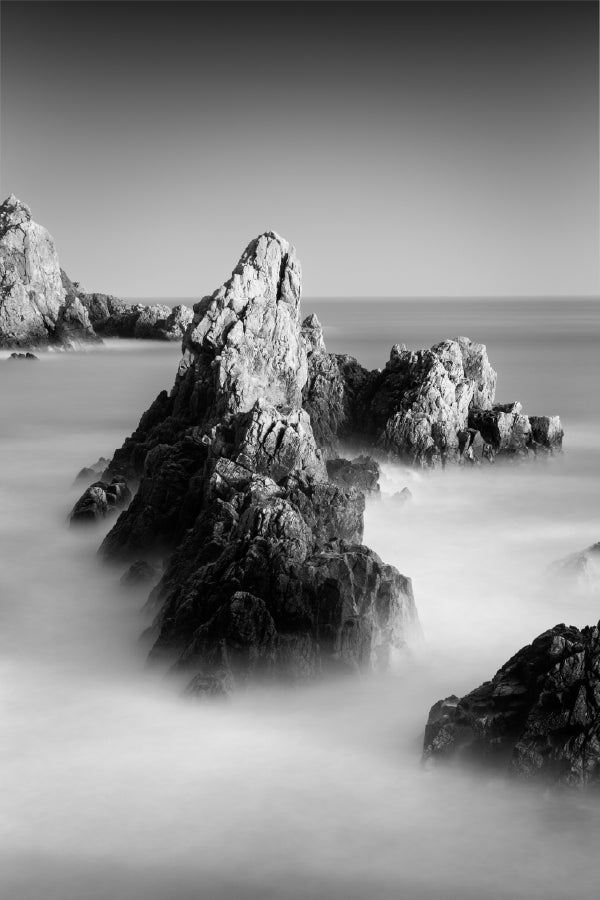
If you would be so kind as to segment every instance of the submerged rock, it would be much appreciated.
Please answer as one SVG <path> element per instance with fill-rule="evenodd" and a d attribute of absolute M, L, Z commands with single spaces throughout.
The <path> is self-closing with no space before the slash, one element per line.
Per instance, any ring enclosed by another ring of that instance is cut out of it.
<path fill-rule="evenodd" d="M 38 357 L 34 354 L 30 352 L 23 353 L 21 352 L 12 352 L 8 358 L 8 360 L 13 361 L 37 361 Z"/>
<path fill-rule="evenodd" d="M 430 761 L 453 760 L 476 764 L 523 779 L 540 779 L 561 785 L 579 787 L 600 781 L 600 643 L 598 626 L 579 629 L 560 624 L 536 638 L 531 645 L 524 647 L 498 671 L 494 678 L 462 698 L 452 696 L 432 706 L 425 732 L 423 759 Z"/>
<path fill-rule="evenodd" d="M 69 516 L 69 524 L 93 523 L 103 518 L 108 514 L 126 505 L 131 500 L 131 493 L 124 479 L 117 477 L 110 482 L 98 481 L 94 483 L 87 489 L 74 506 Z"/>
<path fill-rule="evenodd" d="M 228 281 L 194 307 L 194 318 L 183 339 L 183 356 L 171 394 L 162 393 L 143 417 L 136 431 L 113 456 L 109 474 L 140 479 L 139 490 L 100 548 L 106 557 L 119 560 L 159 551 L 172 554 L 151 599 L 158 608 L 151 659 L 166 659 L 176 668 L 190 673 L 190 692 L 196 695 L 219 694 L 258 679 L 304 680 L 318 677 L 325 671 L 366 671 L 393 666 L 420 631 L 410 582 L 362 544 L 364 493 L 331 480 L 315 439 L 310 416 L 301 404 L 309 373 L 308 357 L 322 351 L 316 324 L 299 326 L 301 269 L 292 246 L 270 231 L 250 243 Z M 374 485 L 379 467 L 372 461 L 357 462 L 352 480 Z"/>

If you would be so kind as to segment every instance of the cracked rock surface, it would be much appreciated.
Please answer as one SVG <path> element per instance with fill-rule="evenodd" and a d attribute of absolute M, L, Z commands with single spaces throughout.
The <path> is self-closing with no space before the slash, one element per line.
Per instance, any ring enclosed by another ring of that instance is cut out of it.
<path fill-rule="evenodd" d="M 560 785 L 580 787 L 600 781 L 600 639 L 598 626 L 580 629 L 560 624 L 536 638 L 531 645 L 524 647 L 498 671 L 494 678 L 462 698 L 451 696 L 435 704 L 431 710 L 425 732 L 423 759 L 430 761 L 453 760 L 473 762 L 522 779 L 539 779 Z"/>
<path fill-rule="evenodd" d="M 139 491 L 103 542 L 102 553 L 110 559 L 131 559 L 166 553 L 170 560 L 149 601 L 157 611 L 151 659 L 166 659 L 177 670 L 189 673 L 191 693 L 221 694 L 255 679 L 301 680 L 317 678 L 327 671 L 369 671 L 393 668 L 420 632 L 410 581 L 362 544 L 364 494 L 350 484 L 330 481 L 323 455 L 316 442 L 309 411 L 301 405 L 308 376 L 306 333 L 300 322 L 301 269 L 293 247 L 272 231 L 250 242 L 228 281 L 194 306 L 194 318 L 183 339 L 183 355 L 171 393 L 162 392 L 112 460 L 107 474 L 139 479 Z M 360 477 L 371 485 L 377 478 L 377 469 L 364 460 Z"/>

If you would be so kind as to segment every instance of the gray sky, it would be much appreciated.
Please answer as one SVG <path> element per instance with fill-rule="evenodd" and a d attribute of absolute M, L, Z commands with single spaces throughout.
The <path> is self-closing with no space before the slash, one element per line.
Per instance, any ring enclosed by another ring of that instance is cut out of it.
<path fill-rule="evenodd" d="M 229 273 L 247 242 L 261 230 L 275 229 L 296 245 L 304 268 L 304 293 L 311 296 L 598 294 L 598 6 L 595 2 L 340 3 L 33 3 L 2 1 L 2 193 L 16 192 L 54 236 L 64 268 L 87 288 L 129 296 L 199 296 L 213 290 Z"/>

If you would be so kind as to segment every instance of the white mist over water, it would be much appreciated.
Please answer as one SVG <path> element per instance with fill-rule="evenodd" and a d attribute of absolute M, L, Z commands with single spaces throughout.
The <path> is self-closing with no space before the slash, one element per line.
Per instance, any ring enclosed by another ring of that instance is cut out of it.
<path fill-rule="evenodd" d="M 426 772 L 419 766 L 421 736 L 430 705 L 439 697 L 473 689 L 533 636 L 560 621 L 583 626 L 600 618 L 596 595 L 578 593 L 543 577 L 548 562 L 600 539 L 599 500 L 598 305 L 524 304 L 504 319 L 500 307 L 421 303 L 362 310 L 357 306 L 317 305 L 332 350 L 354 352 L 369 365 L 383 364 L 394 340 L 422 346 L 461 332 L 487 343 L 492 363 L 499 371 L 499 400 L 523 399 L 528 413 L 561 413 L 567 434 L 564 456 L 533 464 L 425 473 L 384 466 L 383 488 L 388 494 L 408 484 L 415 499 L 401 509 L 388 497 L 368 504 L 364 541 L 411 578 L 427 644 L 423 655 L 397 679 L 367 679 L 287 691 L 255 692 L 216 706 L 189 704 L 145 664 L 138 639 L 144 624 L 139 611 L 143 599 L 118 590 L 119 572 L 99 566 L 94 555 L 105 530 L 74 533 L 65 527 L 66 514 L 80 491 L 70 487 L 77 470 L 116 448 L 160 389 L 172 385 L 179 348 L 146 342 L 115 342 L 83 354 L 45 354 L 38 363 L 0 363 L 0 690 L 2 699 L 0 753 L 0 895 L 12 899 L 76 900 L 192 898 L 530 898 L 597 897 L 599 878 L 600 803 L 592 795 L 563 798 L 455 773 Z"/>

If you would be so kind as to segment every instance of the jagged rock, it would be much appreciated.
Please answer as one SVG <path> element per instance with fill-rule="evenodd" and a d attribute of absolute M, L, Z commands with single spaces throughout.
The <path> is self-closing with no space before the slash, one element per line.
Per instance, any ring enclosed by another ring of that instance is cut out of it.
<path fill-rule="evenodd" d="M 8 358 L 8 360 L 14 360 L 21 361 L 19 360 L 30 361 L 37 361 L 38 357 L 34 354 L 30 352 L 23 353 L 21 352 L 12 352 Z"/>
<path fill-rule="evenodd" d="M 500 405 L 496 405 L 491 409 L 472 408 L 469 413 L 469 428 L 479 431 L 484 441 L 492 446 L 496 451 L 520 454 L 527 454 L 532 438 L 531 428 L 529 418 L 522 414 L 522 407 L 519 402 Z"/>
<path fill-rule="evenodd" d="M 350 356 L 330 354 L 326 352 L 321 325 L 314 313 L 303 321 L 301 335 L 306 349 L 308 365 L 308 377 L 303 389 L 302 402 L 310 417 L 314 435 L 319 447 L 327 453 L 336 452 L 341 442 L 355 438 L 360 429 L 357 398 L 369 375 L 368 371 Z"/>
<path fill-rule="evenodd" d="M 553 563 L 550 569 L 551 574 L 574 580 L 583 587 L 595 587 L 600 584 L 600 541 L 578 552 L 569 555 Z"/>
<path fill-rule="evenodd" d="M 76 295 L 66 290 L 53 240 L 45 228 L 33 221 L 29 207 L 11 194 L 0 206 L 0 346 L 13 347 L 42 346 L 52 344 L 67 346 L 79 341 L 97 340 L 86 313 Z"/>
<path fill-rule="evenodd" d="M 536 416 L 530 416 L 529 420 L 532 438 L 536 445 L 542 448 L 553 450 L 561 448 L 564 434 L 559 417 L 555 416 L 550 417 L 544 416 L 540 417 Z"/>
<path fill-rule="evenodd" d="M 74 485 L 81 483 L 90 483 L 99 479 L 109 465 L 109 460 L 101 456 L 97 461 L 89 467 L 82 468 L 77 475 L 74 481 Z"/>
<path fill-rule="evenodd" d="M 562 785 L 579 787 L 600 781 L 600 643 L 598 627 L 578 629 L 560 624 L 536 638 L 531 645 L 524 647 L 498 671 L 494 678 L 461 699 L 453 696 L 437 703 L 431 709 L 424 739 L 424 760 L 457 760 L 478 764 L 524 779 L 542 779 Z"/>
<path fill-rule="evenodd" d="M 69 524 L 93 523 L 101 519 L 111 512 L 126 505 L 131 498 L 131 493 L 125 481 L 119 478 L 114 478 L 110 483 L 103 481 L 96 482 L 87 489 L 74 506 L 69 516 Z"/>
<path fill-rule="evenodd" d="M 157 581 L 161 573 L 160 569 L 144 560 L 138 560 L 130 566 L 120 579 L 120 583 L 123 587 L 130 588 L 134 588 L 145 587 Z"/>
<path fill-rule="evenodd" d="M 371 457 L 362 455 L 352 460 L 341 458 L 328 460 L 326 464 L 328 474 L 331 480 L 342 487 L 354 487 L 366 494 L 378 494 L 380 490 L 379 482 L 380 470 L 379 464 Z"/>
<path fill-rule="evenodd" d="M 96 332 L 107 337 L 136 338 L 164 340 L 181 340 L 193 317 L 192 310 L 182 304 L 173 308 L 160 304 L 145 306 L 141 304 L 130 304 L 113 296 L 97 293 L 81 294 L 81 301 L 87 310 L 91 322 Z"/>
<path fill-rule="evenodd" d="M 330 480 L 307 413 L 300 403 L 308 375 L 307 356 L 321 352 L 317 322 L 300 330 L 300 267 L 292 247 L 271 231 L 250 243 L 228 282 L 194 306 L 194 318 L 183 339 L 183 356 L 171 395 L 163 392 L 143 417 L 137 430 L 114 456 L 108 472 L 141 479 L 137 495 L 104 540 L 101 550 L 107 558 L 118 559 L 159 552 L 172 554 L 165 571 L 150 600 L 158 609 L 151 658 L 164 658 L 193 677 L 189 689 L 195 695 L 217 694 L 259 678 L 300 680 L 319 676 L 325 669 L 364 670 L 389 667 L 419 629 L 410 582 L 362 545 L 364 495 L 351 487 L 343 488 Z M 367 462 L 362 477 L 373 480 Z"/>
<path fill-rule="evenodd" d="M 52 337 L 64 297 L 58 259 L 52 238 L 44 228 L 33 221 L 30 209 L 12 194 L 0 205 L 0 345 L 7 347 L 21 347 L 47 344 Z"/>

